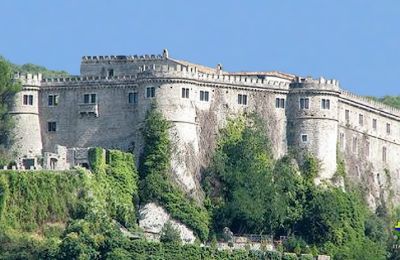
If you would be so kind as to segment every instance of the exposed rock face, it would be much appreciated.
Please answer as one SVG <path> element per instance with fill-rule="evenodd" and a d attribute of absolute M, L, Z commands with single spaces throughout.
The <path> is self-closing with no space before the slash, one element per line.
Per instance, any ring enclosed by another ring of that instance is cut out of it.
<path fill-rule="evenodd" d="M 192 230 L 188 228 L 183 224 L 171 218 L 164 208 L 154 203 L 149 203 L 142 207 L 139 211 L 139 226 L 144 229 L 146 237 L 150 239 L 158 240 L 160 238 L 160 234 L 163 227 L 166 222 L 169 221 L 172 223 L 173 227 L 180 231 L 181 238 L 183 243 L 193 243 L 196 238 Z"/>

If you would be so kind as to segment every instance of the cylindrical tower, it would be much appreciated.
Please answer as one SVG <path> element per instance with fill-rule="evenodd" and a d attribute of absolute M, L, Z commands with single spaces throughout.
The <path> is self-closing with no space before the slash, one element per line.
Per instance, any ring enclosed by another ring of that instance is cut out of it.
<path fill-rule="evenodd" d="M 288 120 L 287 131 L 289 149 L 296 151 L 301 160 L 305 153 L 310 153 L 320 161 L 321 165 L 321 169 L 319 175 L 316 180 L 317 183 L 324 179 L 331 179 L 336 171 L 336 154 L 338 126 L 338 99 L 340 92 L 339 85 L 336 80 L 326 80 L 323 78 L 318 79 L 306 78 L 297 78 L 290 86 L 288 97 L 288 105 L 287 116 Z"/>
<path fill-rule="evenodd" d="M 15 99 L 10 109 L 10 113 L 15 120 L 14 141 L 12 148 L 12 150 L 17 156 L 17 167 L 21 168 L 22 166 L 29 170 L 32 166 L 36 168 L 39 167 L 39 161 L 42 156 L 42 142 L 39 115 L 39 90 L 41 79 L 41 74 L 36 75 L 29 74 L 25 75 L 17 75 L 16 78 L 20 80 L 22 84 L 22 90 L 15 95 Z"/>

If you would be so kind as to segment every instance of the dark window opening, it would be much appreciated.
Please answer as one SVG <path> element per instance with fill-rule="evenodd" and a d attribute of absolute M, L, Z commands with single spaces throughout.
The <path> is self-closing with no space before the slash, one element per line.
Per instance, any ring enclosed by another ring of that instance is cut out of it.
<path fill-rule="evenodd" d="M 247 95 L 242 94 L 238 94 L 238 104 L 245 105 L 247 105 Z"/>
<path fill-rule="evenodd" d="M 309 109 L 309 98 L 300 98 L 300 109 Z"/>
<path fill-rule="evenodd" d="M 155 97 L 155 87 L 148 87 L 146 90 L 146 96 L 147 98 L 151 98 Z"/>
<path fill-rule="evenodd" d="M 137 104 L 138 102 L 138 93 L 136 92 L 131 92 L 133 93 L 129 93 L 128 98 L 128 102 L 131 104 Z"/>
<path fill-rule="evenodd" d="M 56 132 L 57 130 L 56 122 L 48 122 L 48 132 Z"/>
<path fill-rule="evenodd" d="M 200 91 L 200 101 L 204 101 L 208 102 L 209 100 L 209 91 Z"/>
<path fill-rule="evenodd" d="M 184 98 L 188 99 L 189 97 L 189 88 L 182 88 L 182 96 L 181 94 L 182 98 Z"/>
<path fill-rule="evenodd" d="M 33 105 L 33 95 L 24 95 L 23 98 L 23 105 Z"/>
<path fill-rule="evenodd" d="M 48 98 L 48 105 L 51 106 L 57 106 L 58 104 L 58 95 L 49 95 Z"/>

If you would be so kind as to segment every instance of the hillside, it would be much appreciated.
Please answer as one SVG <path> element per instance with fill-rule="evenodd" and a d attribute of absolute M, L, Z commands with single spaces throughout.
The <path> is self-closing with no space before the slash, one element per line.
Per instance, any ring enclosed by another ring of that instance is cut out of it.
<path fill-rule="evenodd" d="M 0 61 L 4 61 L 8 63 L 11 68 L 12 71 L 15 72 L 25 73 L 29 73 L 33 74 L 40 73 L 42 74 L 43 78 L 60 77 L 64 77 L 69 75 L 69 73 L 65 71 L 60 71 L 47 69 L 46 67 L 30 63 L 19 65 L 13 63 L 7 60 L 7 59 L 0 55 Z"/>

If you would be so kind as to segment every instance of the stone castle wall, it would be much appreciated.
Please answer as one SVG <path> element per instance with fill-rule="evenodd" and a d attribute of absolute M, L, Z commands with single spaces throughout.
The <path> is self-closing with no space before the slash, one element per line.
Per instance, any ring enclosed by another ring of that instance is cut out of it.
<path fill-rule="evenodd" d="M 24 79 L 26 84 L 24 92 L 33 90 L 38 107 L 17 107 L 19 120 L 17 130 L 24 146 L 21 153 L 29 153 L 32 149 L 36 155 L 42 152 L 57 153 L 58 146 L 82 148 L 97 146 L 127 150 L 133 150 L 138 157 L 143 146 L 141 133 L 146 112 L 155 101 L 167 120 L 172 121 L 171 137 L 174 143 L 172 164 L 173 176 L 187 192 L 197 198 L 201 197 L 199 186 L 200 175 L 209 164 L 211 152 L 215 147 L 218 131 L 229 119 L 243 113 L 257 112 L 267 123 L 268 131 L 276 157 L 281 157 L 291 149 L 304 153 L 311 152 L 321 161 L 322 170 L 317 182 L 332 178 L 336 171 L 336 154 L 341 154 L 345 160 L 350 179 L 369 184 L 370 203 L 377 205 L 379 198 L 393 197 L 400 201 L 400 196 L 395 192 L 389 192 L 387 186 L 400 192 L 400 183 L 396 182 L 399 172 L 400 164 L 397 159 L 400 152 L 400 112 L 396 110 L 356 96 L 340 89 L 337 81 L 333 80 L 302 78 L 290 79 L 273 74 L 226 73 L 219 68 L 215 69 L 170 59 L 166 53 L 162 56 L 125 56 L 83 57 L 80 77 L 40 80 L 36 77 L 36 88 L 32 90 L 33 77 Z M 96 101 L 92 104 L 84 104 L 84 94 L 96 94 Z M 58 106 L 49 106 L 48 100 L 49 95 L 58 95 Z M 309 98 L 309 109 L 300 109 L 300 98 Z M 57 132 L 48 132 L 48 122 L 57 122 Z M 138 104 L 129 103 L 129 93 L 137 93 Z M 238 104 L 238 94 L 247 96 L 247 104 Z M 276 98 L 284 99 L 285 108 L 275 107 Z M 200 91 L 208 91 L 209 101 L 200 100 Z M 323 99 L 331 101 L 329 109 L 322 109 L 321 104 Z M 147 88 L 154 88 L 155 97 L 147 97 Z M 386 122 L 391 124 L 391 134 L 386 134 Z M 363 126 L 358 125 L 359 113 L 363 115 Z M 387 152 L 387 158 L 383 162 L 382 153 L 383 146 Z M 372 119 L 377 119 L 377 129 L 372 129 Z M 182 97 L 182 89 L 188 89 L 188 96 Z M 349 109 L 349 121 L 345 115 Z M 354 141 L 358 149 L 353 149 Z M 302 135 L 308 135 L 305 141 Z"/>

